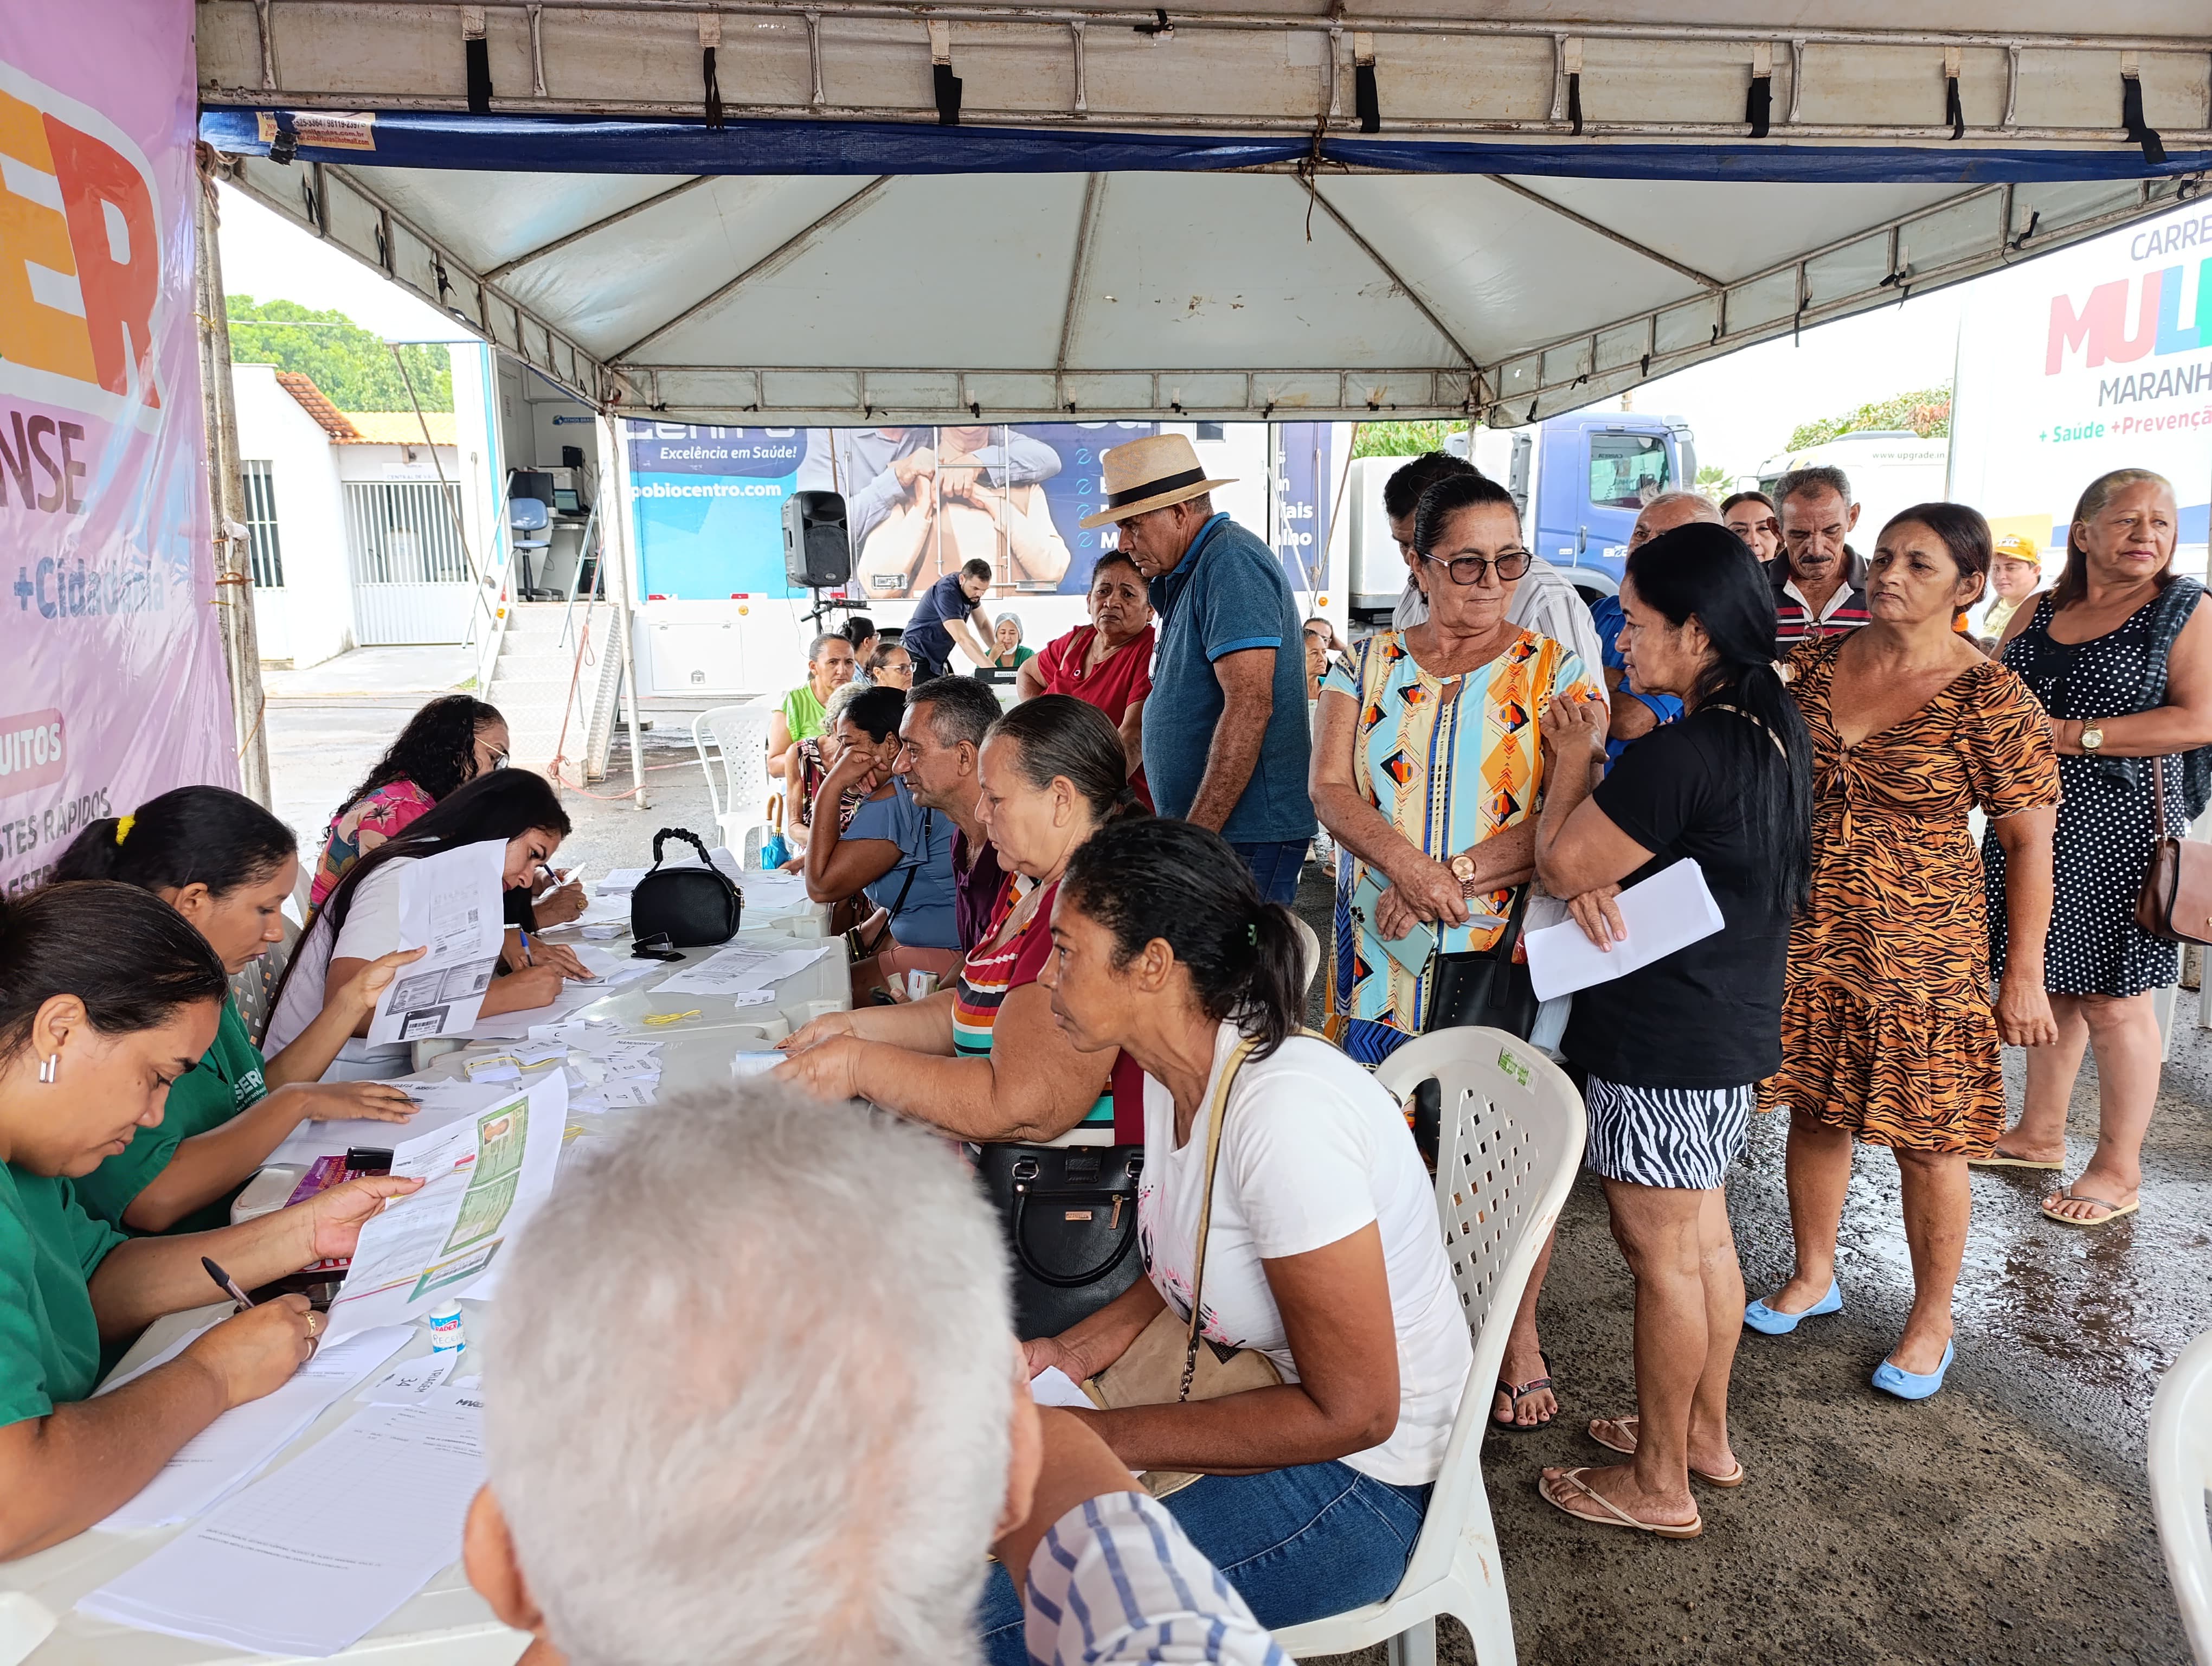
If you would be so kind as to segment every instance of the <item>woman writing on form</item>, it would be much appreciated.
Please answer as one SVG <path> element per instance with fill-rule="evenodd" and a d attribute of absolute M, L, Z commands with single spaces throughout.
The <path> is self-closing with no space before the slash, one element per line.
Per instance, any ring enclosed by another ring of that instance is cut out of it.
<path fill-rule="evenodd" d="M 361 860 L 317 910 L 276 992 L 265 1044 L 279 1052 L 307 1031 L 323 1008 L 340 1000 L 346 987 L 370 962 L 400 949 L 400 881 L 406 864 L 430 854 L 495 839 L 504 843 L 503 884 L 510 891 L 527 885 L 570 830 L 570 822 L 544 778 L 525 771 L 503 769 L 459 789 L 399 836 Z M 588 979 L 592 976 L 569 949 L 536 942 L 526 950 L 511 949 L 508 976 L 495 977 L 480 1008 L 484 1016 L 544 1006 L 559 995 L 564 978 Z M 375 1079 L 404 1073 L 410 1067 L 410 1050 L 404 1043 L 372 1047 L 356 1038 L 347 1041 L 329 1073 L 337 1079 Z M 366 1037 L 369 1018 L 365 1012 L 352 1030 L 354 1037 Z"/>
<path fill-rule="evenodd" d="M 197 1231 L 228 1224 L 229 1199 L 303 1121 L 363 1118 L 404 1122 L 415 1109 L 404 1090 L 381 1082 L 319 1085 L 319 1079 L 399 968 L 422 951 L 390 952 L 361 968 L 289 1045 L 268 1058 L 255 1048 L 234 1001 L 225 998 L 214 1043 L 193 1068 L 176 1079 L 160 1123 L 136 1129 L 130 1146 L 77 1182 L 78 1198 L 89 1213 L 132 1231 Z M 149 891 L 181 914 L 234 976 L 283 939 L 282 905 L 295 885 L 300 866 L 293 834 L 270 813 L 239 793 L 198 785 L 161 794 L 125 818 L 97 819 L 65 851 L 55 870 L 56 880 L 117 879 Z"/>
<path fill-rule="evenodd" d="M 85 1213 L 73 1182 L 126 1149 L 137 1130 L 159 1124 L 171 1084 L 192 1069 L 214 1043 L 228 986 L 221 961 L 178 913 L 142 889 L 106 882 L 58 884 L 0 906 L 0 1560 L 13 1560 L 58 1543 L 97 1523 L 140 1491 L 178 1450 L 224 1411 L 273 1392 L 310 1356 L 327 1322 L 300 1295 L 280 1296 L 214 1325 L 177 1357 L 106 1395 L 91 1398 L 106 1351 L 118 1350 L 152 1320 L 219 1298 L 201 1257 L 214 1260 L 248 1291 L 328 1258 L 351 1256 L 362 1223 L 420 1181 L 391 1177 L 358 1179 L 241 1225 L 199 1234 L 131 1240 Z"/>

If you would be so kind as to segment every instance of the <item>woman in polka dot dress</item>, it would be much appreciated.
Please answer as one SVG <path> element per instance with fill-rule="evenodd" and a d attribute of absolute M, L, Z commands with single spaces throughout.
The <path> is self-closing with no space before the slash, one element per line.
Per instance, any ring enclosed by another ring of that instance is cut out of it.
<path fill-rule="evenodd" d="M 2086 1046 L 2096 1050 L 2101 1118 L 2094 1154 L 2077 1179 L 2044 1198 L 2043 1213 L 2066 1225 L 2094 1228 L 2137 1211 L 2141 1147 L 2157 1097 L 2162 1049 L 2152 993 L 2178 981 L 2179 946 L 2138 928 L 2133 914 L 2157 831 L 2185 829 L 2180 754 L 2212 743 L 2212 609 L 2200 609 L 2201 586 L 2172 573 L 2179 514 L 2171 483 L 2146 470 L 2119 470 L 2094 481 L 2077 504 L 2060 584 L 2009 623 L 1999 656 L 2027 681 L 2047 709 L 2064 793 L 2055 840 L 2056 894 L 2044 973 L 2059 1036 L 2056 1044 L 2029 1049 L 2024 1111 L 1982 1165 L 2063 1170 L 2068 1104 Z M 1995 973 L 2001 976 L 2006 957 L 2003 854 L 1992 836 L 1984 842 Z M 2151 757 L 2164 755 L 2166 792 L 2161 812 L 2153 810 Z"/>

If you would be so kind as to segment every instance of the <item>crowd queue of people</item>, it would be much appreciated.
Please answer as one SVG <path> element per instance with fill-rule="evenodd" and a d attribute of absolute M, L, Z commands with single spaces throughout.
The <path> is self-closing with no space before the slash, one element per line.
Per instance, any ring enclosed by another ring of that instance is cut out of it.
<path fill-rule="evenodd" d="M 1835 1246 L 1856 1143 L 1888 1147 L 1899 1165 L 1916 1300 L 1873 1386 L 1906 1401 L 1936 1393 L 1955 1354 L 1950 1302 L 1968 1231 L 1970 1164 L 2064 1170 L 2066 1107 L 2085 1047 L 2098 1049 L 2101 1126 L 2090 1163 L 2042 1200 L 2051 1220 L 2094 1229 L 2136 1211 L 2160 1051 L 2151 995 L 2178 977 L 2177 945 L 2136 923 L 2154 830 L 2184 828 L 2212 789 L 2212 631 L 2174 557 L 2174 493 L 2147 471 L 2108 474 L 2084 493 L 2049 592 L 2037 551 L 1954 503 L 1916 505 L 1855 547 L 1858 508 L 1839 470 L 1794 471 L 1769 496 L 1662 493 L 1643 507 L 1619 593 L 1593 608 L 1526 544 L 1510 494 L 1455 458 L 1416 459 L 1384 492 L 1408 578 L 1391 626 L 1349 646 L 1295 602 L 1268 547 L 1221 513 L 1187 439 L 1164 434 L 1107 453 L 1090 622 L 1031 654 L 967 569 L 900 642 L 861 619 L 816 640 L 769 742 L 809 894 L 852 909 L 859 1005 L 795 1032 L 774 1080 L 669 1110 L 563 1182 L 495 1306 L 490 1487 L 470 1520 L 471 1575 L 546 1659 L 634 1657 L 610 1640 L 651 1626 L 704 1626 L 747 1658 L 759 1636 L 860 1639 L 866 1658 L 1079 1658 L 1107 1605 L 1139 1657 L 1279 1659 L 1265 1632 L 1385 1597 L 1404 1574 L 1466 1390 L 1473 1353 L 1407 1112 L 1368 1072 L 1415 1035 L 1478 1021 L 1556 1041 L 1588 1106 L 1588 1151 L 1636 1286 L 1636 1408 L 1588 1424 L 1620 1463 L 1543 1469 L 1542 1497 L 1581 1522 L 1680 1538 L 1703 1531 L 1697 1484 L 1739 1486 L 1727 1395 L 1742 1329 L 1778 1337 L 1844 1304 Z M 456 843 L 502 842 L 512 933 L 488 1012 L 541 1006 L 579 966 L 526 932 L 581 911 L 581 891 L 551 865 L 569 821 L 542 778 L 508 769 L 499 713 L 458 695 L 425 707 L 333 818 L 313 870 L 313 909 L 253 1043 L 229 982 L 279 939 L 303 853 L 267 812 L 221 788 L 185 787 L 84 830 L 46 887 L 0 909 L 0 1546 L 18 1556 L 97 1523 L 222 1410 L 271 1391 L 312 1352 L 322 1319 L 295 1297 L 241 1311 L 125 1389 L 92 1398 L 100 1373 L 152 1317 L 203 1304 L 209 1255 L 251 1287 L 335 1255 L 404 1180 L 360 1180 L 234 1227 L 229 1199 L 303 1119 L 408 1116 L 404 1062 L 364 1041 L 376 994 L 400 970 L 399 866 Z M 1000 1231 L 950 1144 L 1131 1151 L 1143 1277 L 1006 1356 L 978 1343 L 1011 1326 Z M 1690 948 L 1542 1009 L 1498 973 L 1543 904 L 1605 946 L 1622 939 L 1619 893 L 1682 858 L 1698 861 L 1726 924 Z M 1022 1385 L 1047 1367 L 1104 1385 L 1194 1313 L 1204 1339 L 1250 1368 L 1238 1392 L 1039 1413 Z M 1793 1274 L 1747 1301 L 1723 1194 L 1755 1110 L 1786 1111 Z M 1537 1323 L 1548 1244 L 1515 1317 L 1488 1422 L 1526 1431 L 1560 1412 Z M 1334 854 L 1334 931 L 1323 953 L 1288 908 L 1316 840 Z M 729 1182 L 680 1220 L 649 1206 L 704 1166 Z M 632 1315 L 636 1348 L 577 1348 L 611 1302 Z M 2008 1123 L 1999 1046 L 2027 1049 L 2026 1106 Z M 1016 696 L 945 667 L 954 647 Z M 1305 1028 L 1315 978 L 1324 979 L 1325 1035 Z M 1132 1493 L 1132 1470 L 1188 1484 Z"/>

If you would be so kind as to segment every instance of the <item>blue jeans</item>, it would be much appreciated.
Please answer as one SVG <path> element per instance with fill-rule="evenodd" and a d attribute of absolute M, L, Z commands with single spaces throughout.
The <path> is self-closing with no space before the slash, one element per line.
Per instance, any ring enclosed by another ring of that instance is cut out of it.
<path fill-rule="evenodd" d="M 1293 842 L 1231 842 L 1231 848 L 1249 869 L 1265 900 L 1291 907 L 1294 903 L 1304 855 L 1310 840 L 1302 839 Z"/>
<path fill-rule="evenodd" d="M 1381 1601 L 1396 1590 L 1411 1558 L 1431 1488 L 1389 1485 L 1362 1474 L 1338 1461 L 1239 1476 L 1206 1476 L 1164 1501 L 1196 1547 L 1229 1579 L 1263 1626 L 1274 1630 Z M 979 1631 L 990 1666 L 1026 1666 L 1023 1612 L 1006 1569 L 991 1565 L 979 1614 Z"/>

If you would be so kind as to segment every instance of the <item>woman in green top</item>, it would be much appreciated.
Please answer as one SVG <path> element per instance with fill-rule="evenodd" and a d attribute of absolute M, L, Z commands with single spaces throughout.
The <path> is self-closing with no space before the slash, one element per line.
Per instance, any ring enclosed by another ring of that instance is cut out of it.
<path fill-rule="evenodd" d="M 170 1091 L 165 1115 L 77 1184 L 78 1200 L 89 1213 L 112 1225 L 142 1232 L 204 1230 L 226 1224 L 229 1199 L 303 1121 L 357 1118 L 404 1122 L 416 1108 L 401 1089 L 383 1083 L 318 1081 L 399 965 L 423 952 L 416 950 L 377 960 L 349 983 L 309 1028 L 270 1060 L 262 1058 L 234 1004 L 225 999 L 212 1044 Z M 57 880 L 116 879 L 152 892 L 184 916 L 234 976 L 283 938 L 282 905 L 297 883 L 300 868 L 294 835 L 268 811 L 234 792 L 202 786 L 179 788 L 151 800 L 131 816 L 94 821 L 64 853 L 56 868 Z"/>
<path fill-rule="evenodd" d="M 989 663 L 989 668 L 1018 671 L 1021 665 L 1035 657 L 1035 652 L 1023 643 L 1023 627 L 1018 617 L 1011 612 L 1000 614 L 994 627 L 993 643 L 995 651 Z"/>
<path fill-rule="evenodd" d="M 0 904 L 0 1561 L 27 1555 L 92 1527 L 137 1493 L 185 1443 L 226 1410 L 273 1392 L 311 1355 L 325 1322 L 301 1296 L 281 1296 L 215 1324 L 173 1359 L 98 1400 L 90 1398 L 106 1351 L 119 1351 L 153 1319 L 220 1299 L 200 1257 L 211 1257 L 249 1291 L 327 1258 L 351 1256 L 362 1223 L 420 1181 L 384 1177 L 356 1181 L 239 1226 L 199 1235 L 132 1240 L 84 1213 L 74 1182 L 126 1147 L 137 1130 L 160 1123 L 168 1091 L 211 1046 L 228 987 L 223 968 L 204 938 L 145 891 L 112 883 L 64 883 Z"/>

